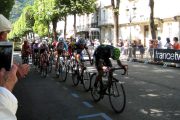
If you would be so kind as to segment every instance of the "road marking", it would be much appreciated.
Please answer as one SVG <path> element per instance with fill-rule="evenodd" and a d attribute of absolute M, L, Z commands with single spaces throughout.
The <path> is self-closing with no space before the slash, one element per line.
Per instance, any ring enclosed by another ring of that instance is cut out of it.
<path fill-rule="evenodd" d="M 112 120 L 109 116 L 104 113 L 97 113 L 99 114 L 95 114 L 87 115 L 79 116 L 78 119 L 83 119 L 96 117 L 100 116 L 101 117 L 105 119 L 103 120 Z"/>
<path fill-rule="evenodd" d="M 77 94 L 73 93 L 71 95 L 76 98 L 80 98 L 79 97 Z"/>
<path fill-rule="evenodd" d="M 86 107 L 91 108 L 93 108 L 93 104 L 92 106 L 89 102 L 84 101 L 83 103 Z"/>

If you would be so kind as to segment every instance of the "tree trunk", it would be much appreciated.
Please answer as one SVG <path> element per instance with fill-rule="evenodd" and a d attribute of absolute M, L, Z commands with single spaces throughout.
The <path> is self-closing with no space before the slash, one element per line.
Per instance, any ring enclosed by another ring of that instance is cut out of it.
<path fill-rule="evenodd" d="M 57 20 L 59 19 L 55 18 L 52 20 L 53 30 L 53 36 L 54 40 L 58 39 L 56 38 L 57 34 L 56 30 L 57 26 Z"/>
<path fill-rule="evenodd" d="M 156 39 L 156 33 L 154 19 L 154 0 L 150 0 L 149 3 L 151 13 L 150 14 L 150 26 L 152 39 Z"/>
<path fill-rule="evenodd" d="M 115 12 L 114 15 L 114 38 L 113 45 L 116 46 L 117 46 L 118 41 L 119 37 L 119 33 L 118 35 L 119 31 L 118 24 L 119 24 L 118 20 L 118 16 Z"/>
<path fill-rule="evenodd" d="M 111 0 L 111 4 L 113 8 L 113 12 L 114 24 L 114 36 L 113 45 L 116 46 L 117 46 L 118 41 L 119 37 L 119 25 L 118 27 L 119 23 L 119 8 L 120 0 L 116 0 L 116 4 L 115 6 L 115 1 L 113 0 Z"/>
<path fill-rule="evenodd" d="M 47 24 L 48 24 L 48 38 L 50 38 L 50 34 L 49 29 L 50 29 L 49 25 L 49 21 Z"/>
<path fill-rule="evenodd" d="M 77 30 L 76 29 L 76 12 L 74 15 L 74 37 L 76 37 Z"/>
<path fill-rule="evenodd" d="M 66 39 L 66 33 L 67 21 L 67 16 L 65 16 L 65 20 L 63 21 L 65 21 L 64 30 L 64 39 Z"/>

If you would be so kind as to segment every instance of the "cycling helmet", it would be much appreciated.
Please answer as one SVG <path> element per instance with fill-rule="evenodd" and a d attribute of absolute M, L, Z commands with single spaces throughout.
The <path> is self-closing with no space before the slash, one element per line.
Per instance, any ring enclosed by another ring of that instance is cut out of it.
<path fill-rule="evenodd" d="M 36 40 L 35 43 L 38 44 L 39 42 L 39 40 Z"/>
<path fill-rule="evenodd" d="M 65 41 L 63 37 L 59 37 L 58 40 L 58 42 L 64 42 Z"/>
<path fill-rule="evenodd" d="M 47 41 L 46 40 L 42 40 L 42 44 L 47 45 Z"/>
<path fill-rule="evenodd" d="M 81 38 L 78 39 L 78 44 L 83 45 L 87 44 L 86 43 L 85 39 Z"/>
<path fill-rule="evenodd" d="M 111 57 L 115 60 L 118 60 L 120 56 L 120 50 L 118 48 L 114 48 L 113 52 L 113 56 Z"/>

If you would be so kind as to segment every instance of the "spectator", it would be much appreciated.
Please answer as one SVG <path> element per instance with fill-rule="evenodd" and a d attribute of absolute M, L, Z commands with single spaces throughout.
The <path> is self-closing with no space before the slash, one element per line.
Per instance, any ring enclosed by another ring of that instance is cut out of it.
<path fill-rule="evenodd" d="M 166 38 L 166 44 L 163 46 L 167 49 L 172 49 L 172 44 L 170 42 L 170 38 Z"/>
<path fill-rule="evenodd" d="M 141 40 L 139 40 L 138 47 L 138 48 L 140 52 L 141 59 L 143 59 L 143 56 L 145 51 L 144 47 L 141 42 Z"/>
<path fill-rule="evenodd" d="M 107 45 L 111 45 L 110 41 L 107 39 L 106 38 L 103 44 Z"/>
<path fill-rule="evenodd" d="M 26 58 L 27 57 L 28 58 L 31 53 L 31 46 L 29 44 L 28 40 L 24 40 L 24 44 L 23 42 L 21 53 L 22 59 L 23 61 L 25 57 Z"/>
<path fill-rule="evenodd" d="M 100 44 L 99 40 L 97 39 L 95 39 L 94 42 L 94 49 L 96 49 Z"/>
<path fill-rule="evenodd" d="M 158 40 L 154 39 L 153 40 L 153 49 L 157 49 L 158 47 Z"/>
<path fill-rule="evenodd" d="M 153 46 L 154 48 L 153 44 L 153 40 L 149 40 L 149 51 L 148 49 L 150 56 L 151 61 L 153 58 L 153 50 L 154 50 Z"/>
<path fill-rule="evenodd" d="M 125 40 L 124 43 L 124 55 L 127 56 L 128 54 L 129 45 L 128 40 Z"/>
<path fill-rule="evenodd" d="M 119 48 L 121 52 L 121 54 L 124 54 L 124 44 L 122 39 L 120 39 L 117 45 L 118 45 Z"/>
<path fill-rule="evenodd" d="M 172 45 L 173 49 L 178 50 L 180 50 L 180 43 L 178 42 L 178 38 L 176 37 L 173 38 L 174 44 Z"/>
<path fill-rule="evenodd" d="M 162 46 L 161 37 L 158 37 L 158 49 L 162 49 Z"/>
<path fill-rule="evenodd" d="M 14 64 L 10 70 L 11 71 L 6 71 L 6 70 L 2 68 L 0 71 L 0 120 L 16 120 L 16 116 L 15 116 L 17 108 L 17 100 L 15 96 L 11 93 L 17 81 L 17 78 L 22 78 L 26 75 L 27 75 L 29 67 L 27 64 L 20 65 L 16 65 Z M 7 41 L 7 36 L 8 32 L 12 29 L 12 26 L 9 20 L 7 20 L 4 16 L 0 14 L 0 42 L 3 41 Z"/>
<path fill-rule="evenodd" d="M 134 59 L 136 59 L 136 55 L 137 47 L 137 43 L 135 39 L 132 44 L 132 54 Z"/>

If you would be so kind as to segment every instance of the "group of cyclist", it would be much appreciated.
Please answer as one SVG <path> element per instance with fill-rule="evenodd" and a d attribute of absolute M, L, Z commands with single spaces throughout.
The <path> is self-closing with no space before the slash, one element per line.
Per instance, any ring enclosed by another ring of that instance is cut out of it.
<path fill-rule="evenodd" d="M 91 56 L 88 50 L 88 47 L 84 38 L 80 37 L 77 40 L 72 38 L 71 40 L 67 42 L 63 37 L 59 37 L 57 41 L 55 41 L 52 43 L 48 43 L 48 39 L 44 39 L 40 42 L 39 40 L 34 41 L 31 45 L 28 45 L 28 41 L 25 40 L 23 45 L 22 48 L 22 58 L 32 55 L 32 61 L 34 64 L 35 58 L 35 54 L 38 53 L 39 53 L 39 67 L 42 68 L 42 66 L 45 62 L 48 66 L 50 52 L 51 54 L 52 52 L 55 57 L 55 66 L 56 74 L 60 74 L 58 72 L 58 63 L 60 56 L 69 56 L 69 58 L 74 57 L 76 61 L 77 62 L 81 64 L 81 60 L 83 60 L 83 50 L 86 50 L 91 66 L 95 61 L 96 70 L 97 68 L 98 73 L 95 84 L 94 83 L 95 88 L 97 85 L 97 81 L 101 79 L 103 75 L 104 72 L 112 67 L 112 64 L 110 58 L 117 61 L 117 63 L 120 67 L 124 69 L 125 73 L 127 69 L 126 66 L 128 65 L 123 65 L 120 60 L 120 52 L 119 48 L 117 48 L 111 45 L 99 45 L 94 52 L 93 59 L 91 59 Z"/>

